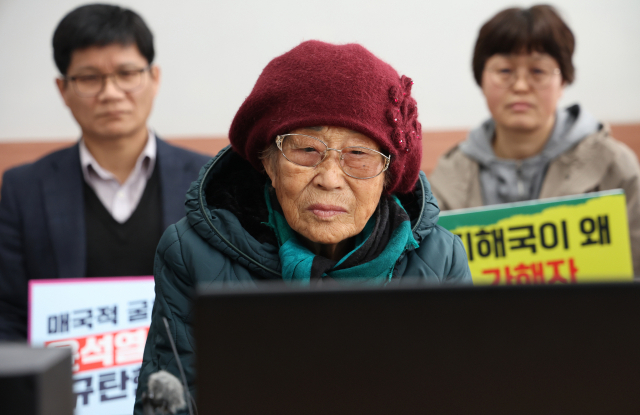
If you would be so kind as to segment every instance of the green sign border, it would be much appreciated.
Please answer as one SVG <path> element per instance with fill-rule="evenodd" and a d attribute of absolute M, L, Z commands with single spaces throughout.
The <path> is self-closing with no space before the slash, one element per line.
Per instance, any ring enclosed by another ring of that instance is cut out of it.
<path fill-rule="evenodd" d="M 624 194 L 623 190 L 619 189 L 571 196 L 544 199 L 540 199 L 532 201 L 503 204 L 477 208 L 461 209 L 441 212 L 439 219 L 438 224 L 448 230 L 470 226 L 485 226 L 494 224 L 501 220 L 518 214 L 529 215 L 539 213 L 551 207 L 560 206 L 578 205 L 586 203 L 588 200 L 601 197 Z"/>

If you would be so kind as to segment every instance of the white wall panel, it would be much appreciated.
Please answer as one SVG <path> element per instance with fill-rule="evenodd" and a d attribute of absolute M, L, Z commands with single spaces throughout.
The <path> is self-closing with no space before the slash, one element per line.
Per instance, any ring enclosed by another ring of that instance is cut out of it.
<path fill-rule="evenodd" d="M 488 115 L 483 99 L 473 79 L 470 67 L 472 49 L 480 25 L 498 11 L 513 4 L 528 6 L 532 4 L 500 0 L 462 0 L 440 1 L 327 0 L 315 1 L 287 0 L 212 1 L 202 0 L 163 1 L 157 0 L 130 0 L 119 3 L 140 12 L 156 36 L 157 63 L 163 71 L 162 86 L 149 124 L 164 136 L 225 135 L 236 111 L 268 61 L 304 40 L 315 39 L 338 43 L 359 42 L 415 81 L 414 91 L 424 129 L 462 129 L 476 125 Z M 65 13 L 84 2 L 69 0 L 0 0 L 0 141 L 20 141 L 73 139 L 80 132 L 58 94 L 53 81 L 58 73 L 52 60 L 51 39 L 54 28 Z M 587 1 L 577 0 L 560 0 L 555 3 L 577 36 L 577 49 L 574 58 L 578 80 L 566 90 L 562 105 L 579 102 L 601 119 L 611 122 L 640 122 L 640 0 Z"/>

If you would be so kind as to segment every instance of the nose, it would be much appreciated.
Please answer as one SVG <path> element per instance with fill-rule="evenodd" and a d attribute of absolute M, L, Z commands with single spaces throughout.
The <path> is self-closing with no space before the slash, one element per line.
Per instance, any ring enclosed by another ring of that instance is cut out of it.
<path fill-rule="evenodd" d="M 340 166 L 340 153 L 332 149 L 329 149 L 325 158 L 316 168 L 317 173 L 312 182 L 317 186 L 323 189 L 328 190 L 341 189 L 345 184 L 345 175 Z"/>
<path fill-rule="evenodd" d="M 527 71 L 518 70 L 514 73 L 515 79 L 512 88 L 516 91 L 525 91 L 530 89 L 529 75 Z"/>
<path fill-rule="evenodd" d="M 103 82 L 103 87 L 98 96 L 102 99 L 109 99 L 120 98 L 124 93 L 118 87 L 115 82 L 114 75 L 110 75 L 106 76 Z"/>

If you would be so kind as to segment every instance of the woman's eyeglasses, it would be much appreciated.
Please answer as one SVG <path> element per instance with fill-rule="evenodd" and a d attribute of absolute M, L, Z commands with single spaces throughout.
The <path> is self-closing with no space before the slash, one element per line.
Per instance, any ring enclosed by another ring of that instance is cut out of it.
<path fill-rule="evenodd" d="M 276 136 L 276 144 L 286 159 L 294 164 L 305 167 L 315 167 L 321 163 L 326 157 L 329 151 L 337 151 L 340 155 L 340 167 L 345 174 L 356 179 L 369 179 L 377 176 L 386 170 L 389 166 L 391 157 L 369 148 L 357 146 L 346 147 L 342 149 L 336 149 L 330 148 L 321 140 L 312 136 L 297 134 L 285 134 Z"/>

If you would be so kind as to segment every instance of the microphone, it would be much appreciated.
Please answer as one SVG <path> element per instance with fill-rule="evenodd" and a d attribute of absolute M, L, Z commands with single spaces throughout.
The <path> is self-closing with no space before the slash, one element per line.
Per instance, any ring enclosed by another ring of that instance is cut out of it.
<path fill-rule="evenodd" d="M 162 317 L 169 341 L 182 379 L 182 383 L 173 375 L 167 371 L 161 370 L 150 375 L 148 383 L 147 392 L 142 393 L 143 415 L 155 415 L 157 409 L 162 410 L 161 414 L 175 414 L 177 410 L 187 407 L 190 415 L 194 415 L 194 408 L 197 415 L 197 409 L 194 400 L 189 391 L 185 374 L 174 342 L 171 335 L 168 321 L 166 317 Z M 185 405 L 184 395 L 186 395 L 188 400 Z"/>
<path fill-rule="evenodd" d="M 152 415 L 158 413 L 159 409 L 161 414 L 175 414 L 177 410 L 183 409 L 186 405 L 184 398 L 184 389 L 180 381 L 172 374 L 163 370 L 161 370 L 150 375 L 148 383 L 148 391 L 142 394 L 143 406 L 143 411 L 144 415 Z"/>

